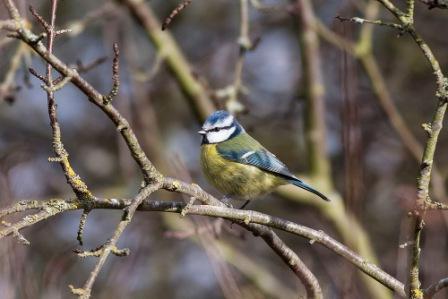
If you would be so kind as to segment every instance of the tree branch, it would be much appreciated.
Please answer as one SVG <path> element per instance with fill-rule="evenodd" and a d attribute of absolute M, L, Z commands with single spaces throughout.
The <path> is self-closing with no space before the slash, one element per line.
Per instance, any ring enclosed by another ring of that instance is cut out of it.
<path fill-rule="evenodd" d="M 435 294 L 444 288 L 448 287 L 448 278 L 444 278 L 433 284 L 424 290 L 424 299 L 432 299 Z"/>
<path fill-rule="evenodd" d="M 423 154 L 420 167 L 420 174 L 417 180 L 417 198 L 414 211 L 412 212 L 413 218 L 414 241 L 411 250 L 411 257 L 409 275 L 409 291 L 411 299 L 419 299 L 423 298 L 423 292 L 421 289 L 420 274 L 420 265 L 421 247 L 420 249 L 421 236 L 424 225 L 424 215 L 426 210 L 431 203 L 429 192 L 429 186 L 431 179 L 431 172 L 439 134 L 442 128 L 448 100 L 448 80 L 442 71 L 439 63 L 432 52 L 430 48 L 420 35 L 415 31 L 413 18 L 414 10 L 414 0 L 407 0 L 406 14 L 396 7 L 388 0 L 377 0 L 387 9 L 401 22 L 403 31 L 407 33 L 412 37 L 423 53 L 430 65 L 434 73 L 437 85 L 436 96 L 439 101 L 430 125 L 426 125 L 429 136 L 426 143 Z"/>
<path fill-rule="evenodd" d="M 69 286 L 73 294 L 78 295 L 80 298 L 85 299 L 90 298 L 92 287 L 98 275 L 105 263 L 107 258 L 111 252 L 121 254 L 123 250 L 118 250 L 116 246 L 119 239 L 127 226 L 131 221 L 137 209 L 140 205 L 150 194 L 159 189 L 159 184 L 155 183 L 143 188 L 136 197 L 129 204 L 124 207 L 124 214 L 113 235 L 99 250 L 96 250 L 99 258 L 95 266 L 88 279 L 82 288 L 76 288 L 71 285 Z"/>
<path fill-rule="evenodd" d="M 200 200 L 211 203 L 216 202 L 220 202 L 219 206 L 205 205 L 194 205 L 190 207 L 188 215 L 199 215 L 224 218 L 233 221 L 239 221 L 237 223 L 246 227 L 259 228 L 259 225 L 263 225 L 309 239 L 313 245 L 315 243 L 321 244 L 345 259 L 362 271 L 403 297 L 405 296 L 404 285 L 375 265 L 365 260 L 354 252 L 341 243 L 333 239 L 322 231 L 318 231 L 302 225 L 280 218 L 254 211 L 228 208 L 218 200 L 209 194 L 203 191 L 199 186 L 192 184 L 192 185 L 176 180 L 168 178 L 160 187 L 169 190 L 189 195 L 196 194 Z M 177 213 L 181 213 L 186 205 L 184 202 L 176 202 L 145 200 L 138 206 L 138 210 L 143 211 L 159 211 Z M 56 206 L 60 207 L 59 212 L 85 208 L 85 203 L 77 199 L 64 200 L 60 199 L 58 200 L 50 200 L 39 204 L 39 207 L 52 209 Z M 128 206 L 133 201 L 130 199 L 113 199 L 96 198 L 93 202 L 92 209 L 122 209 Z M 22 202 L 12 207 L 4 209 L 9 211 L 18 210 L 24 211 L 26 202 Z M 0 233 L 0 239 L 13 233 L 10 229 L 6 235 L 3 230 Z M 37 208 L 36 201 L 31 201 L 29 209 L 33 209 Z M 0 210 L 0 215 L 6 215 L 5 210 Z M 263 236 L 261 232 L 254 234 Z"/>

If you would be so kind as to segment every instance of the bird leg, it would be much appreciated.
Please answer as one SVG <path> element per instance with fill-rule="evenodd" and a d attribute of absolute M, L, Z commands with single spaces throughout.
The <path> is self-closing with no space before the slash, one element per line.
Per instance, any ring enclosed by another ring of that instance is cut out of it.
<path fill-rule="evenodd" d="M 244 203 L 239 209 L 243 210 L 250 202 L 250 200 L 246 200 Z"/>

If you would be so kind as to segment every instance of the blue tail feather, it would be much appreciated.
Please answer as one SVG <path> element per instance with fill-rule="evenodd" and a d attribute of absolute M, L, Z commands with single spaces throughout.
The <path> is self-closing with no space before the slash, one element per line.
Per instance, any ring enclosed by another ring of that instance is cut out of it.
<path fill-rule="evenodd" d="M 314 194 L 327 201 L 329 201 L 331 200 L 318 191 L 314 189 L 310 186 L 298 179 L 294 179 L 296 180 L 289 180 L 290 183 L 294 185 L 310 192 Z"/>

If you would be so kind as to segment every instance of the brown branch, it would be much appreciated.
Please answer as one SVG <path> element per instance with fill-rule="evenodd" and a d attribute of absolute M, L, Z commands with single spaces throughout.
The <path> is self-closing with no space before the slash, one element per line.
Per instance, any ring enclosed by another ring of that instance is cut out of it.
<path fill-rule="evenodd" d="M 309 239 L 314 243 L 321 244 L 342 257 L 354 265 L 362 271 L 397 293 L 399 296 L 405 297 L 404 285 L 393 277 L 383 271 L 375 265 L 365 260 L 354 252 L 341 243 L 333 239 L 322 231 L 318 231 L 302 225 L 286 220 L 255 211 L 228 208 L 218 200 L 209 194 L 205 192 L 198 186 L 193 184 L 191 185 L 171 178 L 167 178 L 160 187 L 164 189 L 189 195 L 196 194 L 200 200 L 211 204 L 215 202 L 220 204 L 215 206 L 207 205 L 194 205 L 190 207 L 189 215 L 199 215 L 224 218 L 233 221 L 241 221 L 237 224 L 252 227 L 257 224 L 267 226 L 299 236 Z M 43 212 L 50 211 L 54 215 L 61 212 L 84 208 L 86 203 L 76 199 L 64 200 L 60 199 L 56 200 L 39 201 L 39 205 Z M 145 200 L 138 206 L 138 210 L 143 211 L 161 211 L 166 212 L 181 213 L 187 204 L 183 202 L 176 202 Z M 92 209 L 122 209 L 128 207 L 133 201 L 130 199 L 113 199 L 95 198 L 92 205 Z M 13 233 L 10 230 L 7 234 L 3 231 L 0 231 L 0 239 Z M 36 201 L 30 201 L 30 209 L 37 209 Z M 12 211 L 18 208 L 13 206 L 4 210 Z M 20 207 L 28 205 L 27 202 L 21 202 Z M 0 210 L 0 215 L 4 214 L 3 210 Z M 58 207 L 57 211 L 54 207 Z"/>
<path fill-rule="evenodd" d="M 262 237 L 267 244 L 285 261 L 292 271 L 296 274 L 306 287 L 307 293 L 316 297 L 311 298 L 322 298 L 321 290 L 316 278 L 312 274 L 306 267 L 297 255 L 283 243 L 274 232 L 253 224 L 243 222 L 238 224 L 251 231 L 256 235 Z M 194 184 L 190 185 L 175 179 L 167 177 L 165 177 L 163 181 L 162 188 L 169 191 L 183 193 L 195 198 L 208 205 L 219 207 L 226 207 L 226 205 L 201 189 L 200 186 Z M 189 213 L 196 206 L 191 206 L 187 213 Z"/>
<path fill-rule="evenodd" d="M 166 17 L 162 24 L 162 30 L 166 30 L 167 28 L 176 16 L 182 12 L 187 6 L 191 4 L 192 0 L 184 0 L 176 6 L 172 11 L 168 17 Z"/>
<path fill-rule="evenodd" d="M 77 239 L 79 243 L 80 246 L 84 245 L 83 244 L 83 235 L 85 226 L 87 221 L 88 215 L 92 209 L 86 208 L 81 215 L 81 217 L 79 223 L 77 234 Z"/>
<path fill-rule="evenodd" d="M 342 22 L 348 21 L 351 22 L 359 24 L 371 24 L 389 27 L 395 29 L 402 31 L 405 29 L 402 25 L 394 23 L 382 21 L 383 20 L 370 20 L 358 17 L 347 18 L 339 16 L 334 17 Z"/>
<path fill-rule="evenodd" d="M 436 294 L 438 292 L 444 288 L 448 287 L 448 278 L 444 278 L 433 284 L 424 290 L 424 299 L 432 299 Z"/>
<path fill-rule="evenodd" d="M 120 85 L 119 66 L 119 50 L 118 45 L 119 44 L 115 43 L 113 45 L 114 55 L 112 69 L 112 77 L 113 85 L 111 90 L 108 94 L 108 95 L 104 96 L 104 102 L 106 105 L 110 103 L 114 97 L 118 95 Z"/>
<path fill-rule="evenodd" d="M 29 69 L 31 73 L 44 82 L 44 88 L 47 94 L 48 110 L 52 132 L 53 141 L 52 143 L 56 158 L 50 159 L 60 163 L 68 184 L 69 184 L 78 198 L 86 200 L 91 200 L 93 196 L 88 189 L 87 185 L 83 181 L 76 173 L 73 169 L 69 160 L 67 152 L 62 142 L 60 126 L 58 122 L 56 103 L 54 92 L 60 87 L 53 85 L 52 72 L 52 65 L 48 62 L 45 77 L 37 74 L 33 69 Z M 52 0 L 51 11 L 51 20 L 48 24 L 31 5 L 30 10 L 34 16 L 44 28 L 47 38 L 48 55 L 52 55 L 55 33 L 55 26 L 56 12 L 58 1 L 56 0 Z"/>
<path fill-rule="evenodd" d="M 112 121 L 116 125 L 117 129 L 121 134 L 129 148 L 133 158 L 139 166 L 146 181 L 151 182 L 158 179 L 162 176 L 154 167 L 143 151 L 133 131 L 130 127 L 128 122 L 110 103 L 106 104 L 103 102 L 104 96 L 85 80 L 73 69 L 64 63 L 51 53 L 48 50 L 39 40 L 39 37 L 23 26 L 19 32 L 18 30 L 19 36 L 17 36 L 35 50 L 38 55 L 39 55 L 63 76 L 71 78 L 71 82 L 81 90 L 88 98 L 88 100 L 100 108 Z M 8 3 L 12 1 L 4 0 Z M 75 183 L 79 183 L 75 179 Z"/>
<path fill-rule="evenodd" d="M 95 254 L 99 256 L 99 258 L 95 266 L 88 279 L 82 288 L 76 288 L 70 285 L 72 293 L 79 296 L 79 298 L 90 298 L 92 287 L 106 260 L 111 252 L 120 255 L 127 252 L 126 250 L 121 250 L 117 249 L 116 244 L 127 226 L 131 221 L 137 209 L 140 205 L 150 194 L 159 189 L 159 184 L 155 183 L 143 188 L 136 197 L 136 198 L 131 201 L 130 205 L 124 207 L 125 211 L 123 216 L 114 233 L 110 240 L 104 244 L 101 248 L 97 250 Z"/>
<path fill-rule="evenodd" d="M 423 3 L 427 5 L 428 5 L 428 9 L 438 8 L 443 9 L 448 9 L 448 0 L 419 0 Z"/>

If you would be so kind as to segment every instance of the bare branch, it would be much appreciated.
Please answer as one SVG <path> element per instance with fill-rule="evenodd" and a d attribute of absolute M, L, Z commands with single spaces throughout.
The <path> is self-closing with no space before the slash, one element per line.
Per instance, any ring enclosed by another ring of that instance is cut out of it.
<path fill-rule="evenodd" d="M 419 0 L 423 3 L 427 5 L 428 5 L 428 9 L 438 8 L 443 9 L 448 9 L 448 1 L 446 0 Z"/>
<path fill-rule="evenodd" d="M 438 292 L 444 288 L 448 287 L 448 278 L 444 278 L 433 284 L 424 290 L 424 299 L 432 299 L 436 294 Z"/>
<path fill-rule="evenodd" d="M 136 198 L 132 200 L 131 204 L 125 207 L 125 212 L 113 235 L 110 240 L 99 249 L 92 252 L 93 256 L 100 256 L 95 266 L 88 279 L 82 288 L 75 288 L 71 285 L 70 288 L 73 294 L 77 295 L 81 298 L 89 298 L 91 293 L 92 287 L 106 260 L 111 252 L 120 255 L 128 254 L 128 250 L 121 250 L 117 249 L 116 244 L 127 226 L 131 221 L 135 212 L 140 205 L 150 194 L 159 189 L 159 184 L 155 183 L 144 188 L 140 191 Z"/>
<path fill-rule="evenodd" d="M 117 43 L 113 44 L 114 55 L 112 69 L 112 77 L 113 85 L 111 90 L 108 95 L 104 96 L 104 104 L 109 104 L 112 100 L 112 99 L 118 95 L 120 85 L 119 66 L 119 48 Z"/>
<path fill-rule="evenodd" d="M 89 212 L 90 214 L 91 209 L 84 209 L 84 210 L 81 216 L 78 229 L 77 235 L 77 239 L 81 247 L 83 244 L 83 237 L 84 229 L 87 219 Z"/>
<path fill-rule="evenodd" d="M 334 17 L 342 22 L 347 21 L 359 24 L 371 24 L 389 27 L 402 31 L 405 29 L 402 25 L 390 22 L 386 22 L 381 20 L 370 20 L 358 17 L 347 18 L 339 16 Z"/>
<path fill-rule="evenodd" d="M 388 274 L 383 271 L 375 265 L 365 260 L 354 252 L 322 231 L 318 231 L 296 223 L 255 211 L 228 208 L 218 200 L 209 194 L 203 191 L 199 186 L 192 184 L 192 185 L 173 179 L 168 178 L 160 187 L 164 189 L 189 195 L 195 194 L 199 200 L 212 204 L 217 202 L 217 206 L 205 205 L 192 205 L 189 210 L 189 215 L 199 215 L 224 218 L 233 221 L 239 221 L 238 224 L 249 227 L 259 224 L 264 225 L 287 232 L 312 240 L 314 244 L 321 244 L 342 257 L 354 265 L 362 271 L 397 293 L 401 296 L 405 297 L 404 285 Z M 38 201 L 40 208 L 50 211 L 54 215 L 61 212 L 77 209 L 84 209 L 86 203 L 76 199 L 66 200 Z M 176 202 L 145 200 L 138 206 L 138 210 L 143 211 L 160 211 L 177 213 L 181 213 L 187 204 L 183 202 Z M 113 199 L 95 198 L 92 204 L 92 209 L 122 209 L 127 207 L 134 201 L 130 199 Z M 0 239 L 5 236 L 12 234 L 12 231 L 4 232 L 0 230 Z M 36 201 L 30 201 L 30 208 L 37 208 Z M 23 201 L 20 205 L 22 211 L 28 203 Z M 18 207 L 5 209 L 11 211 Z M 0 215 L 6 214 L 1 209 Z M 34 224 L 43 219 L 37 220 Z M 58 207 L 57 211 L 54 207 Z"/>
<path fill-rule="evenodd" d="M 50 24 L 48 24 L 46 20 L 35 10 L 33 6 L 32 7 L 30 4 L 29 9 L 31 13 L 37 20 L 41 25 L 47 33 L 53 30 L 53 29 Z"/>
<path fill-rule="evenodd" d="M 173 10 L 167 18 L 166 17 L 162 24 L 162 30 L 166 30 L 175 17 L 190 4 L 191 4 L 192 0 L 183 0 L 182 2 L 177 5 L 175 9 L 173 9 Z"/>

